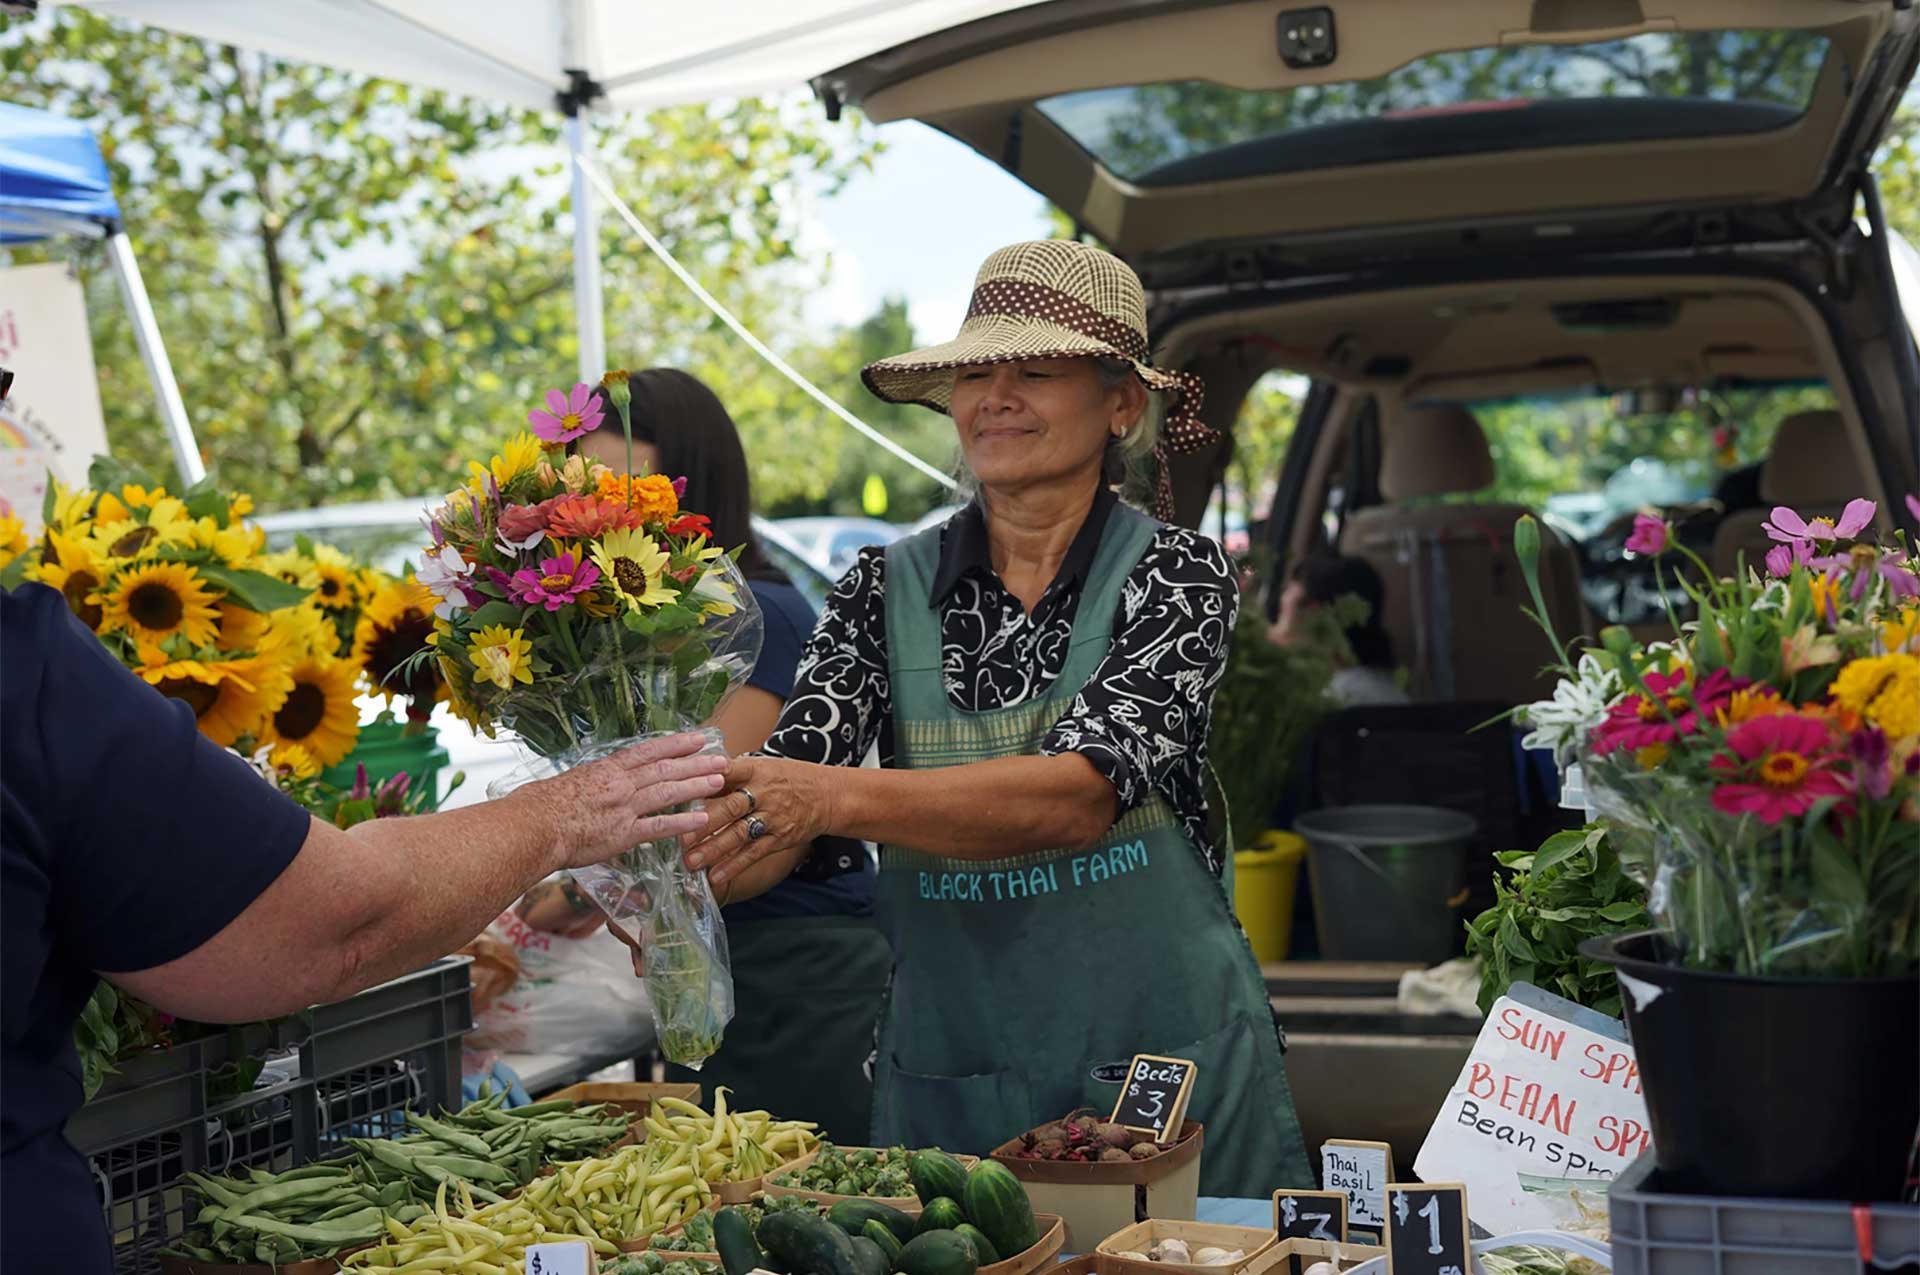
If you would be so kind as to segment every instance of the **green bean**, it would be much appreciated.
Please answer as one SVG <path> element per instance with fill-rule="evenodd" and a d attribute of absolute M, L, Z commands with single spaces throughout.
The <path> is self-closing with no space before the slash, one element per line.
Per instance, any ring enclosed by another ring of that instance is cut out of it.
<path fill-rule="evenodd" d="M 482 1138 L 450 1126 L 425 1115 L 421 1115 L 408 1111 L 405 1119 L 411 1124 L 450 1146 L 483 1157 L 490 1155 L 491 1147 Z"/>
<path fill-rule="evenodd" d="M 514 1119 L 525 1119 L 543 1116 L 553 1112 L 571 1110 L 578 1112 L 586 1112 L 589 1108 L 576 1106 L 570 1099 L 554 1099 L 525 1106 L 504 1109 L 502 1114 Z M 596 1111 L 601 1109 L 599 1104 L 590 1109 Z"/>
<path fill-rule="evenodd" d="M 266 1234 L 314 1244 L 331 1244 L 342 1246 L 378 1233 L 384 1226 L 384 1213 L 377 1207 L 369 1206 L 356 1213 L 337 1219 L 324 1225 L 283 1223 L 271 1218 L 244 1215 L 230 1219 L 234 1225 Z"/>

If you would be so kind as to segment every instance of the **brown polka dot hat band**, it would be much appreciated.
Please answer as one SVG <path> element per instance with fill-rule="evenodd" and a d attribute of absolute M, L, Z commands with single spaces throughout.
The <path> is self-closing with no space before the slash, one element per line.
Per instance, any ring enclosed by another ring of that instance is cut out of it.
<path fill-rule="evenodd" d="M 1048 358 L 1109 357 L 1130 363 L 1146 388 L 1173 396 L 1155 453 L 1159 468 L 1154 514 L 1165 521 L 1174 515 L 1167 452 L 1187 454 L 1213 444 L 1218 434 L 1197 418 L 1204 388 L 1197 375 L 1154 368 L 1150 365 L 1144 294 L 1138 277 L 1124 262 L 1104 251 L 1074 240 L 1046 240 L 1013 245 L 991 254 L 979 271 L 967 316 L 955 340 L 872 363 L 863 370 L 863 382 L 877 396 L 888 401 L 919 404 L 947 413 L 955 369 L 963 367 Z"/>

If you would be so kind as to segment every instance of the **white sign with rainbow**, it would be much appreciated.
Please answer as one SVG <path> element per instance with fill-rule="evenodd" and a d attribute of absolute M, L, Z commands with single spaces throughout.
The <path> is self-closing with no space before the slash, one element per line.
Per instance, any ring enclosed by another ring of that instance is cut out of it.
<path fill-rule="evenodd" d="M 83 484 L 92 458 L 107 451 L 104 422 L 81 283 L 64 263 L 54 262 L 0 269 L 0 364 L 16 374 L 12 392 L 0 404 L 0 500 L 25 523 L 29 536 L 38 531 L 48 471 L 69 485 Z"/>

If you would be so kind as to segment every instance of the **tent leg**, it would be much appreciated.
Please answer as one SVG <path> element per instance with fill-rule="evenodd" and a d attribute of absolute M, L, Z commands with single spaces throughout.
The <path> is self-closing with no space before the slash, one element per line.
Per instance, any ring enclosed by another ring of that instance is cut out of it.
<path fill-rule="evenodd" d="M 570 199 L 574 222 L 574 297 L 578 343 L 580 380 L 590 385 L 597 384 L 607 368 L 603 314 L 603 302 L 595 201 L 579 159 L 586 151 L 588 125 L 578 109 L 565 120 L 571 182 Z"/>
<path fill-rule="evenodd" d="M 107 240 L 109 255 L 169 436 L 183 489 L 201 481 L 206 472 L 131 245 L 124 232 L 116 231 Z"/>

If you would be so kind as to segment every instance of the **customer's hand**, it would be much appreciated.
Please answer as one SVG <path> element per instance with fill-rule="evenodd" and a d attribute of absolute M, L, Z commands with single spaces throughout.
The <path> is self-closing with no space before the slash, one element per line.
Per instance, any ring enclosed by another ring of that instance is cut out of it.
<path fill-rule="evenodd" d="M 605 921 L 605 913 L 569 878 L 561 876 L 544 881 L 527 892 L 514 909 L 516 915 L 531 929 L 572 939 L 584 938 L 596 931 Z"/>
<path fill-rule="evenodd" d="M 706 869 L 716 892 L 753 865 L 771 857 L 797 851 L 832 831 L 831 767 L 784 759 L 749 755 L 735 758 L 727 769 L 724 795 L 706 803 L 713 822 L 704 837 L 690 844 L 684 860 L 690 869 Z"/>
<path fill-rule="evenodd" d="M 508 800 L 537 802 L 546 810 L 562 843 L 557 848 L 557 869 L 595 864 L 645 843 L 668 837 L 698 837 L 709 828 L 709 814 L 699 810 L 659 813 L 692 801 L 711 798 L 723 789 L 727 758 L 699 752 L 709 741 L 699 734 L 682 734 L 648 741 L 517 790 Z"/>

